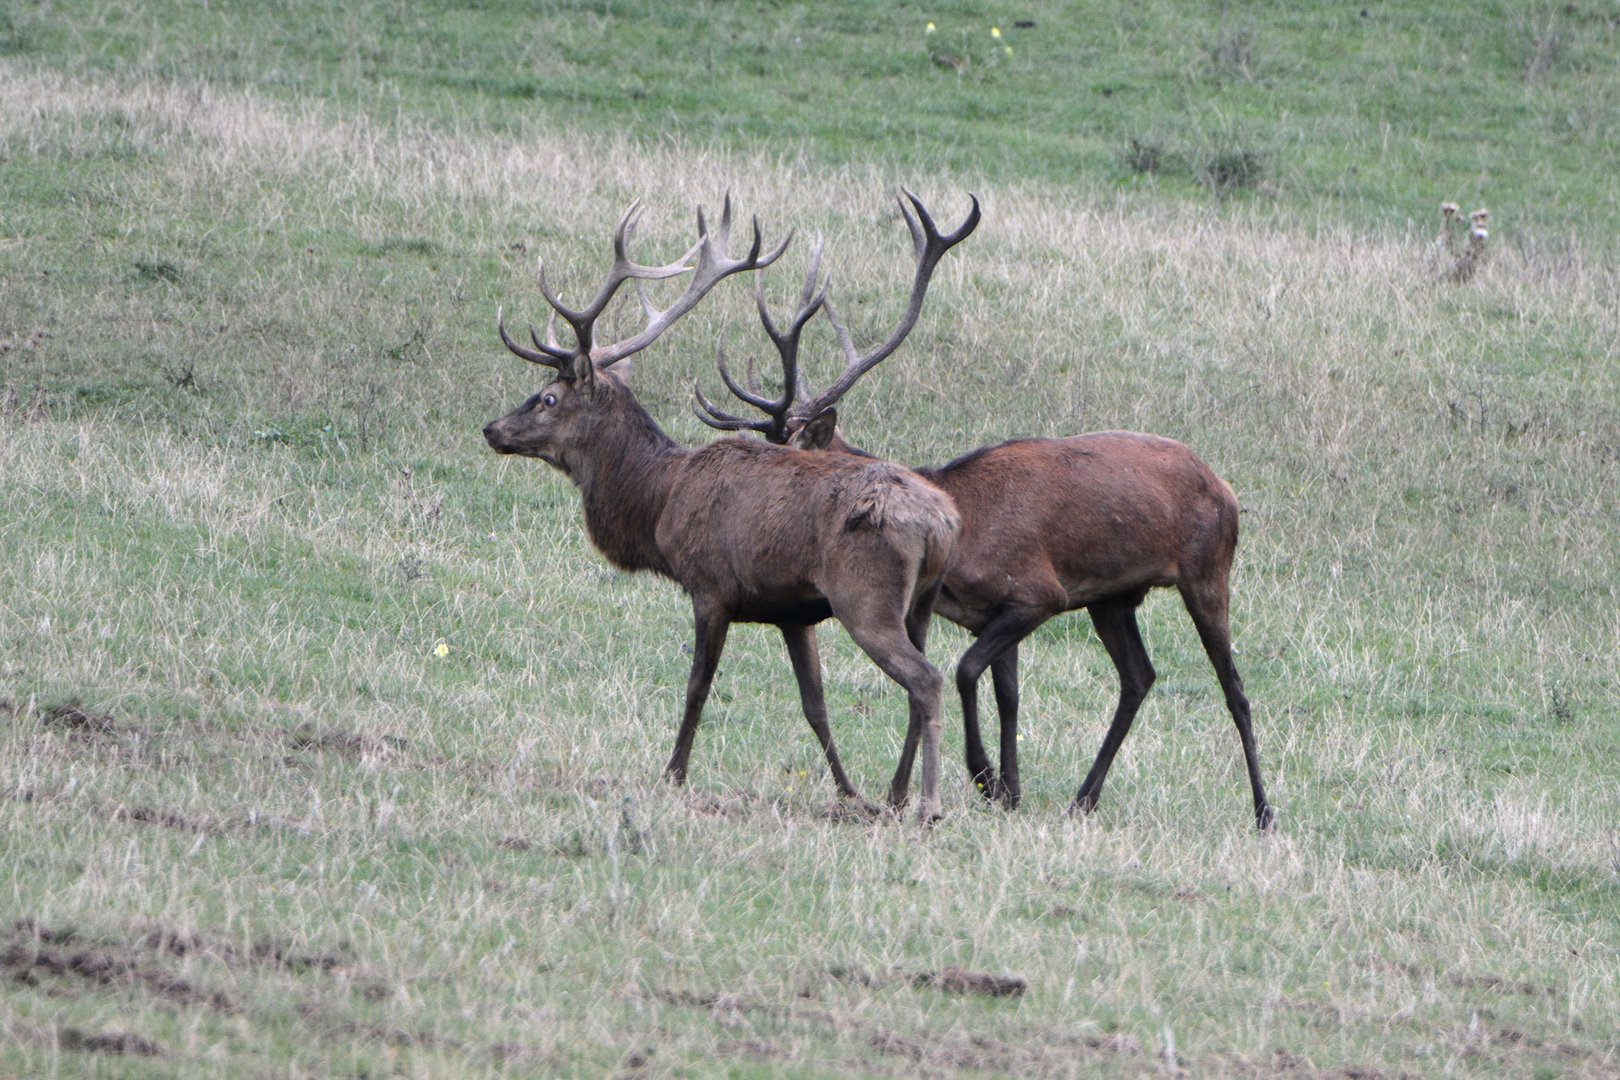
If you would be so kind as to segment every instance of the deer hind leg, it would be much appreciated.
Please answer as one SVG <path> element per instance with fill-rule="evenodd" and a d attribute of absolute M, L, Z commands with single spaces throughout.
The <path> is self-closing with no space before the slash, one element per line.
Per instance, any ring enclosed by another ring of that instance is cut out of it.
<path fill-rule="evenodd" d="M 1140 592 L 1129 596 L 1095 602 L 1088 607 L 1095 629 L 1116 668 L 1120 685 L 1120 692 L 1115 712 L 1100 749 L 1071 806 L 1071 813 L 1089 813 L 1096 805 L 1111 764 L 1156 676 L 1153 666 L 1141 638 L 1134 612 L 1146 593 Z"/>
<path fill-rule="evenodd" d="M 683 716 L 672 755 L 665 769 L 665 776 L 677 785 L 684 784 L 690 755 L 699 721 L 729 631 L 730 619 L 724 612 L 708 611 L 694 603 L 694 637 L 693 660 L 687 687 Z"/>
<path fill-rule="evenodd" d="M 1260 774 L 1249 703 L 1233 659 L 1229 623 L 1229 595 L 1225 580 L 1221 578 L 1208 586 L 1182 585 L 1180 591 L 1222 688 L 1227 707 L 1237 728 L 1253 797 L 1256 828 L 1262 832 L 1272 832 L 1275 826 L 1275 815 L 1267 800 Z"/>
<path fill-rule="evenodd" d="M 1018 762 L 1017 729 L 1019 705 L 1018 647 L 1015 643 L 991 664 L 992 683 L 1000 721 L 1000 734 L 1001 748 L 999 785 L 1001 798 L 1007 809 L 1016 809 L 1021 801 L 1021 787 Z"/>
<path fill-rule="evenodd" d="M 975 785 L 987 799 L 1001 801 L 1010 809 L 1015 808 L 1020 800 L 1016 759 L 1017 699 L 1016 649 L 1023 640 L 1050 617 L 1050 613 L 1022 608 L 1005 608 L 987 623 L 956 666 L 955 680 L 962 707 L 966 764 Z M 987 755 L 980 732 L 977 687 L 986 667 L 991 669 L 998 707 L 1002 772 L 999 778 Z M 999 666 L 1010 651 L 1012 657 L 1010 670 Z M 1008 787 L 1009 763 L 1012 787 Z"/>
<path fill-rule="evenodd" d="M 940 585 L 937 581 L 933 584 L 922 588 L 914 599 L 906 620 L 907 637 L 919 652 L 926 653 L 926 644 L 933 613 L 934 605 L 940 590 Z"/>
<path fill-rule="evenodd" d="M 822 748 L 840 796 L 857 801 L 863 801 L 847 777 L 836 750 L 830 729 L 821 678 L 821 669 L 813 626 L 783 625 L 781 629 L 797 680 L 804 713 Z"/>
<path fill-rule="evenodd" d="M 868 606 L 854 612 L 836 612 L 855 642 L 885 673 L 907 691 L 909 707 L 908 728 L 899 763 L 890 787 L 889 804 L 899 810 L 906 802 L 914 760 L 920 744 L 922 752 L 922 794 L 919 800 L 919 817 L 927 822 L 939 817 L 939 779 L 943 677 L 909 638 L 905 621 Z"/>

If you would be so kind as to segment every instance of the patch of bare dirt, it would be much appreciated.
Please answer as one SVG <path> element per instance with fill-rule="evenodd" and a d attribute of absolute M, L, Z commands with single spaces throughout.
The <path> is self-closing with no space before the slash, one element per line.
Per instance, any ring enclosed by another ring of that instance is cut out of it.
<path fill-rule="evenodd" d="M 970 971 L 964 968 L 952 966 L 936 972 L 909 973 L 898 971 L 875 973 L 856 968 L 834 966 L 827 969 L 826 975 L 835 981 L 849 983 L 872 989 L 907 983 L 915 986 L 930 987 L 951 993 L 972 994 L 995 997 L 1021 996 L 1027 988 L 1027 980 L 1014 975 L 1000 975 Z"/>
<path fill-rule="evenodd" d="M 92 989 L 144 992 L 177 1006 L 198 1006 L 223 1012 L 237 1012 L 238 1005 L 223 991 L 207 991 L 171 970 L 177 960 L 200 955 L 209 956 L 229 969 L 266 968 L 300 974 L 312 972 L 337 975 L 360 997 L 372 1002 L 388 1000 L 396 989 L 383 979 L 357 977 L 362 968 L 346 956 L 301 949 L 286 943 L 266 941 L 246 946 L 158 925 L 139 929 L 125 939 L 95 938 L 70 927 L 49 927 L 24 918 L 0 933 L 0 980 L 37 988 L 47 995 L 66 996 Z M 318 1000 L 307 1000 L 298 1011 L 318 1035 L 349 1041 L 360 1038 L 391 1046 L 448 1049 L 467 1052 L 478 1048 L 447 1041 L 432 1032 L 356 1021 Z M 114 1029 L 103 1031 L 24 1029 L 0 1021 L 0 1036 L 56 1045 L 65 1050 L 132 1056 L 166 1056 L 169 1050 L 136 1032 Z M 554 1051 L 501 1042 L 483 1050 L 496 1062 L 555 1063 Z"/>
<path fill-rule="evenodd" d="M 693 812 L 708 817 L 713 817 L 728 820 L 738 820 L 751 816 L 757 808 L 759 800 L 756 796 L 732 794 L 724 795 L 700 792 L 693 792 L 687 798 L 686 802 Z"/>
<path fill-rule="evenodd" d="M 0 394 L 0 419 L 29 423 L 50 419 L 50 404 L 43 384 L 37 384 L 31 389 L 19 390 L 15 385 L 8 383 Z M 37 331 L 23 347 L 32 349 L 48 333 Z M 10 351 L 17 345 L 11 341 L 0 341 L 0 355 Z"/>
<path fill-rule="evenodd" d="M 199 955 L 212 956 L 228 968 L 267 967 L 299 974 L 310 972 L 328 973 L 353 966 L 343 957 L 302 951 L 277 942 L 261 942 L 245 948 L 228 941 L 216 941 L 162 927 L 153 927 L 124 940 L 88 938 L 72 928 L 50 928 L 24 918 L 0 936 L 0 977 L 53 992 L 69 992 L 75 984 L 110 989 L 132 988 L 181 1006 L 198 1006 L 220 1011 L 234 1011 L 237 1005 L 224 990 L 207 990 L 171 970 L 176 959 Z"/>
<path fill-rule="evenodd" d="M 80 983 L 110 989 L 134 988 L 179 1005 L 207 1007 L 222 1011 L 233 1010 L 234 1004 L 223 991 L 206 991 L 158 965 L 140 948 L 109 942 L 81 939 L 73 929 L 52 930 L 25 920 L 16 923 L 0 941 L 0 972 L 12 981 L 31 986 L 65 988 Z"/>
<path fill-rule="evenodd" d="M 1509 980 L 1494 976 L 1468 976 L 1456 975 L 1449 979 L 1451 984 L 1461 989 L 1486 991 L 1499 994 L 1532 997 L 1556 998 L 1560 996 L 1559 990 L 1554 986 L 1534 983 L 1521 980 Z"/>
<path fill-rule="evenodd" d="M 288 743 L 295 749 L 328 752 L 364 761 L 379 761 L 386 760 L 407 746 L 409 741 L 399 736 L 377 736 L 334 729 L 322 729 L 306 722 L 287 734 Z"/>
<path fill-rule="evenodd" d="M 874 1027 L 867 1043 L 881 1055 L 903 1058 L 919 1071 L 947 1070 L 1024 1077 L 1069 1077 L 1086 1074 L 1101 1061 L 1142 1057 L 1142 1047 L 1135 1039 L 1121 1035 L 1074 1038 L 1034 1037 L 1016 1043 L 979 1036 L 913 1037 Z"/>
<path fill-rule="evenodd" d="M 932 987 L 951 993 L 974 994 L 996 997 L 1021 996 L 1027 988 L 1027 982 L 1022 977 L 974 972 L 958 967 L 949 967 L 937 972 L 925 972 L 912 976 L 912 981 L 915 985 Z"/>
<path fill-rule="evenodd" d="M 520 1064 L 534 1068 L 539 1075 L 545 1067 L 562 1072 L 562 1062 L 553 1051 L 514 1042 L 499 1042 L 490 1047 L 489 1052 L 491 1058 L 499 1065 Z"/>
<path fill-rule="evenodd" d="M 721 1045 L 717 1050 L 721 1056 L 738 1057 L 761 1061 L 788 1061 L 793 1055 L 789 1050 L 772 1041 L 753 1038 L 749 1038 Z"/>
<path fill-rule="evenodd" d="M 147 1056 L 163 1056 L 167 1053 L 160 1044 L 134 1033 L 122 1031 L 115 1031 L 87 1034 L 70 1027 L 62 1031 L 59 1040 L 60 1047 L 65 1050 L 124 1055 Z"/>
<path fill-rule="evenodd" d="M 657 989 L 645 995 L 664 1004 L 707 1009 L 721 1027 L 742 1027 L 752 1018 L 765 1017 L 778 1024 L 798 1024 L 827 1029 L 835 1035 L 863 1035 L 870 1048 L 882 1055 L 906 1060 L 908 1075 L 959 1071 L 1022 1077 L 1071 1077 L 1087 1075 L 1103 1060 L 1140 1059 L 1146 1073 L 1153 1070 L 1140 1043 L 1128 1035 L 1057 1036 L 1045 1031 L 1014 1041 L 967 1034 L 958 1031 L 899 1033 L 880 1026 L 851 1011 L 803 1001 L 785 1004 L 755 1001 L 724 991 L 699 991 L 687 989 Z M 728 1054 L 772 1060 L 786 1059 L 791 1055 L 775 1044 L 752 1038 L 728 1045 Z M 872 988 L 916 982 L 918 977 L 899 974 L 876 976 L 853 969 L 842 969 L 841 979 Z M 971 979 L 972 992 L 984 992 L 976 979 Z M 999 981 L 992 984 L 997 994 L 1007 992 Z M 936 983 L 946 972 L 929 975 Z"/>
<path fill-rule="evenodd" d="M 296 974 L 312 971 L 327 973 L 350 965 L 350 961 L 336 955 L 302 952 L 282 943 L 261 941 L 244 950 L 230 942 L 209 941 L 199 935 L 183 933 L 160 927 L 148 930 L 137 939 L 137 947 L 181 957 L 196 953 L 217 956 L 229 966 L 236 967 L 252 964 L 286 970 Z"/>
<path fill-rule="evenodd" d="M 836 982 L 849 983 L 868 988 L 876 988 L 887 984 L 888 978 L 859 968 L 835 965 L 826 969 L 825 976 Z M 801 993 L 807 997 L 815 996 L 813 989 L 807 989 Z"/>
<path fill-rule="evenodd" d="M 43 718 L 46 726 L 68 733 L 75 737 L 88 738 L 99 735 L 118 735 L 120 730 L 110 715 L 96 714 L 84 710 L 78 702 L 68 702 L 46 709 Z"/>
<path fill-rule="evenodd" d="M 612 1075 L 619 1078 L 633 1078 L 645 1075 L 654 1058 L 657 1048 L 653 1046 L 646 1046 L 630 1051 L 623 1059 L 620 1069 Z"/>
<path fill-rule="evenodd" d="M 337 1019 L 327 1006 L 313 1002 L 307 1002 L 299 1006 L 299 1013 L 306 1021 L 328 1033 L 349 1038 L 357 1037 L 396 1047 L 415 1048 L 431 1048 L 442 1047 L 461 1050 L 459 1044 L 451 1043 L 430 1032 L 409 1030 L 401 1027 Z"/>
<path fill-rule="evenodd" d="M 861 825 L 867 825 L 881 820 L 892 819 L 895 815 L 889 808 L 868 802 L 863 799 L 839 798 L 831 802 L 821 805 L 812 812 L 814 817 L 834 822 Z"/>
<path fill-rule="evenodd" d="M 208 833 L 216 831 L 215 827 L 209 822 L 188 818 L 176 812 L 149 807 L 131 807 L 119 806 L 112 812 L 111 821 L 128 821 L 152 824 L 163 827 L 193 832 Z"/>

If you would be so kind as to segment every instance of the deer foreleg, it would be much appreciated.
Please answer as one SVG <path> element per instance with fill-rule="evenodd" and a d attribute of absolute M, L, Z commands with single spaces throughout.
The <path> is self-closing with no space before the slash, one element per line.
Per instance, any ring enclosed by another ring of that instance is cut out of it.
<path fill-rule="evenodd" d="M 694 632 L 693 660 L 687 687 L 683 716 L 673 752 L 665 771 L 665 776 L 677 785 L 685 783 L 688 763 L 700 717 L 726 640 L 730 619 L 723 613 L 707 611 L 694 603 Z"/>
<path fill-rule="evenodd" d="M 1008 609 L 999 613 L 987 623 L 957 665 L 955 679 L 962 707 L 966 764 L 978 790 L 989 800 L 1000 800 L 1009 808 L 1015 808 L 1021 795 L 1017 787 L 1016 739 L 1017 735 L 1017 700 L 1016 651 L 1018 644 L 1049 617 L 1046 613 L 1020 609 Z M 999 713 L 1002 775 L 998 776 L 987 755 L 980 732 L 977 685 L 987 667 L 991 668 Z M 1004 674 L 998 666 L 1009 651 L 1012 655 L 1010 668 Z M 1012 787 L 1008 787 L 1009 762 Z"/>

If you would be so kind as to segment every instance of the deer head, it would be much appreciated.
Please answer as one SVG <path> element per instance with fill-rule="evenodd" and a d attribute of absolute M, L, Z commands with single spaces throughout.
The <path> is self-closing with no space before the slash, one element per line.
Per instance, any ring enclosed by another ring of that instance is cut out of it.
<path fill-rule="evenodd" d="M 776 250 L 764 255 L 757 218 L 753 222 L 752 242 L 746 256 L 732 259 L 728 254 L 733 208 L 727 193 L 718 225 L 712 231 L 700 208 L 697 219 L 699 239 L 679 260 L 659 267 L 634 263 L 627 254 L 628 238 L 639 217 L 639 203 L 630 205 L 614 234 L 615 260 L 593 301 L 579 309 L 568 308 L 547 284 L 543 260 L 538 267 L 539 288 L 551 309 L 545 341 L 530 326 L 531 347 L 514 340 L 505 327 L 503 313 L 498 314 L 498 330 L 502 341 L 513 354 L 556 371 L 554 380 L 512 412 L 483 428 L 487 443 L 498 453 L 536 457 L 572 476 L 580 465 L 583 446 L 601 446 L 601 434 L 591 429 L 617 415 L 633 421 L 639 410 L 614 409 L 612 404 L 631 397 L 623 381 L 610 371 L 611 366 L 650 345 L 726 276 L 770 265 L 786 250 L 791 234 Z M 594 343 L 594 327 L 622 285 L 635 279 L 645 318 L 644 328 L 634 336 L 609 344 Z M 662 311 L 653 305 L 641 283 L 674 277 L 686 273 L 693 275 L 684 292 Z M 560 344 L 555 331 L 558 315 L 569 324 L 575 340 L 572 348 Z M 696 255 L 696 266 L 686 265 Z"/>

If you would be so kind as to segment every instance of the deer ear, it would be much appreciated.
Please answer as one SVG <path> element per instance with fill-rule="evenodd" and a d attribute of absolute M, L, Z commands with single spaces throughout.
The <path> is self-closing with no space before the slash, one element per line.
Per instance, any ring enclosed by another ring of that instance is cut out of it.
<path fill-rule="evenodd" d="M 803 449 L 822 450 L 828 448 L 836 434 L 837 428 L 837 414 L 834 408 L 829 407 L 807 422 L 801 429 L 796 440 Z"/>

